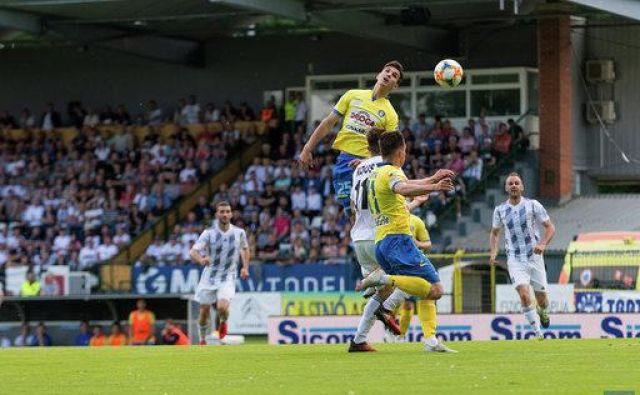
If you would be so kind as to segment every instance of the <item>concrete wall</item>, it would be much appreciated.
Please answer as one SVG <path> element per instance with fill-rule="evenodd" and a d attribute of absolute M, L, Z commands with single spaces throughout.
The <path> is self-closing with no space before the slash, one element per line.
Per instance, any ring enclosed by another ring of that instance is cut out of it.
<path fill-rule="evenodd" d="M 608 130 L 619 146 L 623 148 L 629 156 L 640 160 L 640 49 L 637 44 L 640 37 L 640 27 L 636 26 L 576 29 L 573 33 L 583 35 L 585 42 L 585 53 L 584 60 L 593 59 L 613 59 L 615 63 L 616 81 L 612 84 L 605 84 L 600 87 L 590 86 L 589 91 L 592 98 L 597 101 L 600 97 L 614 100 L 618 119 L 613 125 L 608 126 Z M 590 175 L 596 179 L 609 179 L 618 180 L 631 179 L 636 181 L 640 180 L 640 164 L 626 164 L 622 159 L 620 153 L 613 144 L 605 139 L 601 141 L 600 127 L 596 125 L 588 125 L 582 122 L 574 125 L 575 133 L 585 140 L 588 167 Z M 583 86 L 575 86 L 577 96 L 582 98 L 583 112 L 586 99 Z M 581 65 L 584 71 L 584 61 Z"/>
<path fill-rule="evenodd" d="M 213 101 L 220 105 L 226 98 L 236 102 L 246 100 L 255 107 L 261 106 L 262 91 L 304 85 L 305 75 L 374 72 L 387 60 L 397 59 L 403 62 L 407 70 L 431 69 L 438 59 L 421 51 L 396 45 L 335 34 L 322 34 L 319 41 L 307 36 L 271 37 L 214 40 L 206 44 L 206 68 L 197 69 L 153 61 L 130 55 L 91 48 L 84 53 L 71 48 L 0 50 L 0 109 L 7 109 L 15 113 L 27 105 L 37 114 L 42 110 L 46 101 L 55 101 L 58 110 L 64 110 L 68 100 L 79 99 L 87 106 L 100 108 L 106 104 L 125 104 L 133 115 L 141 110 L 139 104 L 150 98 L 156 98 L 162 107 L 172 107 L 178 99 L 191 93 L 197 94 L 202 102 Z M 535 47 L 529 46 L 535 36 L 535 28 L 527 25 L 461 32 L 463 62 L 466 67 L 517 66 L 535 66 Z"/>

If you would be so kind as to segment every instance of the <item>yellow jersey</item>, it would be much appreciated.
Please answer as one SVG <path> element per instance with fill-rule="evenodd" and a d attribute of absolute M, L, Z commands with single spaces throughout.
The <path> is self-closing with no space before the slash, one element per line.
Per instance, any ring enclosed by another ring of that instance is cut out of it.
<path fill-rule="evenodd" d="M 390 102 L 386 97 L 374 99 L 372 90 L 349 90 L 342 96 L 334 107 L 334 111 L 341 115 L 343 118 L 341 127 L 337 135 L 332 147 L 337 150 L 353 155 L 365 158 L 369 158 L 370 154 L 368 149 L 367 134 L 373 127 L 383 128 L 387 131 L 394 131 L 398 129 L 398 116 Z"/>
<path fill-rule="evenodd" d="M 414 239 L 421 242 L 430 241 L 430 236 L 426 228 L 425 224 L 421 218 L 415 215 L 411 214 L 410 217 L 410 230 L 412 234 Z"/>
<path fill-rule="evenodd" d="M 395 193 L 393 189 L 399 182 L 406 181 L 407 178 L 402 169 L 394 166 L 387 163 L 383 163 L 373 170 L 369 180 L 369 206 L 373 216 L 375 224 L 375 241 L 376 243 L 390 235 L 404 234 L 412 236 L 410 228 L 410 214 L 407 208 L 404 196 Z"/>

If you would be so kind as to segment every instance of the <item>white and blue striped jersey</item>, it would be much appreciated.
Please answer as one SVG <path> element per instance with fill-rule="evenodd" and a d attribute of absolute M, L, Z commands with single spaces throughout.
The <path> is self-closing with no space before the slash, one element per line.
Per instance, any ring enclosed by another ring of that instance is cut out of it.
<path fill-rule="evenodd" d="M 505 248 L 508 259 L 527 262 L 533 254 L 533 249 L 540 241 L 539 225 L 549 219 L 549 217 L 545 209 L 537 200 L 529 199 L 522 197 L 520 201 L 517 205 L 512 205 L 508 200 L 495 208 L 494 212 L 492 225 L 494 229 L 505 227 Z"/>
<path fill-rule="evenodd" d="M 231 225 L 229 229 L 224 233 L 215 221 L 213 226 L 203 231 L 197 240 L 193 247 L 199 251 L 201 255 L 211 257 L 211 263 L 205 267 L 202 273 L 198 287 L 201 289 L 214 290 L 218 289 L 223 284 L 228 281 L 235 281 L 241 252 L 248 247 L 247 237 L 245 231 L 237 226 Z"/>
<path fill-rule="evenodd" d="M 367 196 L 368 190 L 368 179 L 372 172 L 383 160 L 381 156 L 374 156 L 361 162 L 354 171 L 352 181 L 352 188 L 350 194 L 350 199 L 355 209 L 355 220 L 350 234 L 352 241 L 375 240 L 375 223 L 369 207 L 369 201 Z"/>

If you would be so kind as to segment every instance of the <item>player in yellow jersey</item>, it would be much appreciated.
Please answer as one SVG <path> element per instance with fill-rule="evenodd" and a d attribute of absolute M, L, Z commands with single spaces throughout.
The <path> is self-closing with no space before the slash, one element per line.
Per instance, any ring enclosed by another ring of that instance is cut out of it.
<path fill-rule="evenodd" d="M 456 352 L 440 342 L 436 337 L 437 315 L 437 308 L 434 300 L 424 299 L 417 299 L 417 312 L 425 340 L 425 351 L 430 352 Z M 417 216 L 412 214 L 410 217 L 410 229 L 416 245 L 419 249 L 426 253 L 431 246 L 430 236 L 422 219 Z M 400 323 L 401 335 L 406 334 L 413 314 L 414 304 L 416 304 L 415 297 L 405 299 L 401 310 Z"/>
<path fill-rule="evenodd" d="M 451 170 L 439 169 L 434 176 L 418 180 L 408 180 L 401 168 L 406 158 L 406 146 L 402 134 L 398 131 L 383 133 L 380 137 L 380 149 L 384 162 L 375 169 L 369 179 L 369 205 L 374 217 L 375 225 L 376 258 L 383 271 L 375 271 L 358 284 L 357 290 L 379 285 L 392 285 L 409 294 L 431 300 L 437 300 L 442 296 L 443 290 L 438 273 L 427 257 L 420 251 L 413 240 L 410 228 L 410 216 L 404 197 L 425 195 L 433 191 L 445 191 L 453 189 L 452 178 L 456 175 Z"/>
<path fill-rule="evenodd" d="M 350 90 L 343 94 L 330 114 L 322 120 L 320 124 L 314 131 L 300 153 L 300 164 L 306 168 L 313 166 L 313 152 L 318 143 L 331 133 L 334 127 L 341 121 L 341 126 L 332 147 L 339 152 L 333 171 L 333 184 L 337 200 L 342 206 L 346 213 L 350 213 L 350 196 L 354 168 L 350 164 L 355 160 L 359 160 L 370 157 L 367 141 L 367 133 L 374 127 L 381 128 L 387 131 L 394 131 L 398 129 L 398 116 L 388 98 L 391 91 L 397 87 L 403 76 L 403 67 L 398 61 L 389 61 L 383 68 L 376 78 L 376 83 L 373 89 L 363 90 Z"/>

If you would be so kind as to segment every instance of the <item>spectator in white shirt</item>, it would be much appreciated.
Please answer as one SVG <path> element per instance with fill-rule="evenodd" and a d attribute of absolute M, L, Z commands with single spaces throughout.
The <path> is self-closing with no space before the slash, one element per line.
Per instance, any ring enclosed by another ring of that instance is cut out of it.
<path fill-rule="evenodd" d="M 35 119 L 28 108 L 24 108 L 22 111 L 18 121 L 18 126 L 22 129 L 30 129 L 34 127 L 35 125 Z"/>
<path fill-rule="evenodd" d="M 220 120 L 220 112 L 213 103 L 208 103 L 205 110 L 204 115 L 204 122 L 206 123 L 217 122 Z"/>
<path fill-rule="evenodd" d="M 27 223 L 29 227 L 37 227 L 42 225 L 42 223 L 46 209 L 39 198 L 34 198 L 31 204 L 27 208 L 24 212 L 22 216 L 22 220 Z"/>
<path fill-rule="evenodd" d="M 160 261 L 162 256 L 163 250 L 163 245 L 161 240 L 159 236 L 158 237 L 157 235 L 152 244 L 150 244 L 144 254 L 153 258 L 157 261 Z"/>
<path fill-rule="evenodd" d="M 60 252 L 66 255 L 72 241 L 72 238 L 68 231 L 64 229 L 58 229 L 58 235 L 54 238 L 53 243 L 53 251 L 56 253 Z"/>
<path fill-rule="evenodd" d="M 197 172 L 196 168 L 195 168 L 192 160 L 187 160 L 184 168 L 180 171 L 179 176 L 180 183 L 188 183 L 195 182 L 197 177 Z"/>
<path fill-rule="evenodd" d="M 187 226 L 184 233 L 180 236 L 180 241 L 183 245 L 187 245 L 198 240 L 199 234 L 194 226 Z"/>
<path fill-rule="evenodd" d="M 295 127 L 297 131 L 300 126 L 302 126 L 305 124 L 307 119 L 307 106 L 304 100 L 304 96 L 303 96 L 302 92 L 297 92 L 297 100 L 295 112 Z"/>
<path fill-rule="evenodd" d="M 305 211 L 307 208 L 307 195 L 300 186 L 295 186 L 291 198 L 291 206 L 292 210 L 298 210 Z"/>
<path fill-rule="evenodd" d="M 129 234 L 125 232 L 125 230 L 124 226 L 118 226 L 116 230 L 116 234 L 113 239 L 113 242 L 120 248 L 127 246 L 131 241 L 131 238 Z"/>
<path fill-rule="evenodd" d="M 188 124 L 195 124 L 199 123 L 201 110 L 200 106 L 196 101 L 196 95 L 190 95 L 188 99 L 188 104 L 183 107 L 181 111 L 181 114 L 185 123 Z"/>
<path fill-rule="evenodd" d="M 167 264 L 172 265 L 174 264 L 178 256 L 182 254 L 183 250 L 182 244 L 178 243 L 177 238 L 172 236 L 168 242 L 163 245 L 162 250 L 162 256 L 161 260 Z"/>
<path fill-rule="evenodd" d="M 99 262 L 99 257 L 97 248 L 95 246 L 93 239 L 87 238 L 85 241 L 85 245 L 80 249 L 79 260 L 81 269 L 85 269 L 89 268 L 98 262 Z"/>
<path fill-rule="evenodd" d="M 135 196 L 133 202 L 133 203 L 137 205 L 138 209 L 142 212 L 146 212 L 151 209 L 149 202 L 149 188 L 145 185 Z"/>
<path fill-rule="evenodd" d="M 97 126 L 100 122 L 100 118 L 98 113 L 93 109 L 89 109 L 83 120 L 83 125 L 89 127 L 93 127 Z"/>
<path fill-rule="evenodd" d="M 462 174 L 463 180 L 467 188 L 472 188 L 481 180 L 483 167 L 483 163 L 482 159 L 478 157 L 477 150 L 473 149 L 465 161 L 465 169 Z"/>
<path fill-rule="evenodd" d="M 128 132 L 125 131 L 124 127 L 119 127 L 116 131 L 112 138 L 108 141 L 107 145 L 115 150 L 115 152 L 122 154 L 133 149 L 133 135 L 132 131 Z"/>
<path fill-rule="evenodd" d="M 94 152 L 99 161 L 105 161 L 107 160 L 109 156 L 111 151 L 110 147 L 105 144 L 102 140 L 103 139 L 99 139 L 97 142 Z"/>
<path fill-rule="evenodd" d="M 98 257 L 100 261 L 105 261 L 110 259 L 115 256 L 118 252 L 118 248 L 112 241 L 111 237 L 105 234 L 104 238 L 103 243 L 97 247 Z"/>
<path fill-rule="evenodd" d="M 21 231 L 20 227 L 16 226 L 12 228 L 12 230 L 10 235 L 6 238 L 6 244 L 8 249 L 16 249 L 18 248 L 24 243 L 25 239 L 21 232 Z"/>
<path fill-rule="evenodd" d="M 307 196 L 307 211 L 309 215 L 317 216 L 322 210 L 322 206 L 323 200 L 321 195 L 317 190 L 313 187 L 309 189 L 309 193 Z"/>

